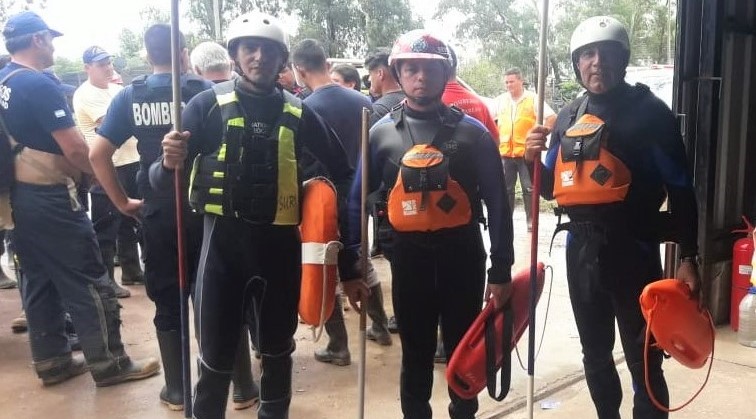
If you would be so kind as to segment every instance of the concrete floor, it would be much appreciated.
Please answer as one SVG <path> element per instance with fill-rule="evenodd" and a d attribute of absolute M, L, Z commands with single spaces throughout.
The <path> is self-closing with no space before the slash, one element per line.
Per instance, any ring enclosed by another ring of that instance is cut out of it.
<path fill-rule="evenodd" d="M 0 418 L 16 419 L 37 418 L 156 418 L 181 418 L 183 414 L 169 411 L 158 402 L 158 394 L 163 383 L 162 376 L 108 388 L 97 388 L 87 374 L 54 387 L 43 388 L 32 370 L 27 334 L 12 334 L 8 324 L 21 311 L 18 290 L 1 290 L 0 295 L 0 348 L 5 361 L 0 363 L 3 390 L 0 394 Z M 539 240 L 539 252 L 554 268 L 553 286 L 548 280 L 538 310 L 538 343 L 542 333 L 547 302 L 550 309 L 541 351 L 536 364 L 535 387 L 537 397 L 550 403 L 536 407 L 535 417 L 586 418 L 595 416 L 581 375 L 580 348 L 567 294 L 563 260 L 564 234 L 555 241 L 553 259 L 547 258 L 548 245 L 557 220 L 544 212 Z M 358 400 L 357 379 L 359 349 L 358 334 L 358 316 L 351 310 L 345 314 L 349 333 L 353 364 L 347 367 L 337 367 L 316 362 L 312 356 L 313 351 L 325 344 L 325 340 L 315 343 L 308 328 L 301 326 L 296 335 L 297 349 L 294 355 L 293 399 L 290 418 L 328 419 L 357 417 Z M 724 333 L 725 342 L 716 363 L 709 386 L 694 404 L 677 417 L 696 418 L 705 416 L 689 416 L 686 412 L 711 412 L 714 418 L 725 417 L 733 419 L 756 418 L 756 412 L 743 413 L 745 408 L 719 409 L 716 394 L 727 397 L 729 392 L 738 396 L 727 399 L 740 401 L 728 405 L 744 405 L 756 384 L 756 352 L 733 343 L 734 335 Z M 370 341 L 367 345 L 367 365 L 365 419 L 395 419 L 401 417 L 398 396 L 400 348 L 397 335 L 392 347 L 381 347 Z M 154 309 L 141 286 L 133 286 L 131 298 L 122 300 L 123 338 L 131 357 L 159 356 L 152 321 Z M 511 417 L 524 418 L 523 408 L 527 387 L 527 374 L 520 368 L 515 354 L 510 395 L 501 403 L 493 402 L 485 393 L 480 396 L 479 418 Z M 668 367 L 674 400 L 682 400 L 704 376 L 698 371 L 692 374 L 678 366 Z M 529 265 L 529 235 L 525 232 L 524 213 L 518 210 L 515 214 L 516 271 Z M 443 366 L 437 365 L 432 403 L 436 417 L 446 417 L 447 397 Z M 391 312 L 390 277 L 386 260 L 376 258 L 375 263 L 384 286 L 387 312 Z M 253 409 L 236 412 L 229 409 L 228 419 L 257 417 Z M 527 332 L 519 344 L 519 353 L 525 358 L 527 351 Z M 620 366 L 621 375 L 628 384 L 627 372 Z M 255 375 L 259 377 L 259 368 L 255 364 Z M 631 400 L 630 392 L 624 400 Z M 5 265 L 6 273 L 13 274 Z M 628 406 L 625 415 L 630 418 Z"/>

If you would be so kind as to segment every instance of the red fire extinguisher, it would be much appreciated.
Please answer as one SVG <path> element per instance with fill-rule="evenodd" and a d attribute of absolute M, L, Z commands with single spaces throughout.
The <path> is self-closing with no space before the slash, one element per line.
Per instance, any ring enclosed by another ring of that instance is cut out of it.
<path fill-rule="evenodd" d="M 746 295 L 750 286 L 751 273 L 753 268 L 751 263 L 754 252 L 754 227 L 745 216 L 742 217 L 748 229 L 734 230 L 733 233 L 746 233 L 746 236 L 735 241 L 733 248 L 732 271 L 731 278 L 732 278 L 731 301 L 730 323 L 731 327 L 734 331 L 738 331 L 739 317 L 739 304 Z"/>

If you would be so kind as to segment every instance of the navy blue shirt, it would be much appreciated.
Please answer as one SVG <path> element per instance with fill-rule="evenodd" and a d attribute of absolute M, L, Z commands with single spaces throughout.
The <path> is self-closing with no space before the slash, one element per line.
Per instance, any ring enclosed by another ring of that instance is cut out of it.
<path fill-rule="evenodd" d="M 58 130 L 70 128 L 75 126 L 71 111 L 58 83 L 41 72 L 30 69 L 30 71 L 21 71 L 6 81 L 5 86 L 0 87 L 0 105 L 5 122 L 16 141 L 30 148 L 55 154 L 62 155 L 63 153 L 51 133 Z M 26 67 L 12 62 L 0 71 L 0 79 L 4 78 L 12 71 Z"/>
<path fill-rule="evenodd" d="M 134 89 L 134 85 L 129 85 L 122 90 L 114 97 L 109 106 L 108 111 L 97 131 L 102 136 L 109 140 L 114 146 L 119 147 L 135 134 L 135 124 L 134 111 L 132 107 Z M 152 88 L 160 88 L 172 85 L 171 73 L 151 74 L 146 80 L 147 87 Z M 212 89 L 213 83 L 209 81 L 205 81 L 206 84 L 205 89 Z M 190 98 L 183 98 L 182 103 L 183 107 Z M 184 75 L 181 80 L 185 80 Z"/>
<path fill-rule="evenodd" d="M 330 84 L 317 89 L 302 101 L 322 118 L 336 133 L 346 153 L 351 166 L 356 166 L 360 156 L 361 119 L 362 108 L 367 108 L 372 111 L 372 103 L 368 97 L 352 89 L 345 88 L 337 84 Z"/>

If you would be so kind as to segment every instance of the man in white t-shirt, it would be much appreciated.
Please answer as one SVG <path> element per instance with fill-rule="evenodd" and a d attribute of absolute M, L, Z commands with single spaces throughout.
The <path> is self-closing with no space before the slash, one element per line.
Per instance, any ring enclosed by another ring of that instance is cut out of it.
<path fill-rule="evenodd" d="M 94 185 L 91 190 L 92 210 L 92 220 L 104 262 L 107 268 L 117 296 L 123 298 L 130 296 L 130 292 L 116 283 L 114 276 L 114 258 L 117 252 L 122 270 L 121 282 L 125 285 L 143 283 L 143 274 L 139 259 L 138 246 L 137 221 L 120 213 L 112 203 L 99 185 Z M 83 57 L 84 67 L 89 78 L 74 92 L 73 105 L 78 124 L 87 142 L 91 144 L 96 135 L 96 131 L 105 115 L 112 99 L 123 87 L 112 83 L 114 70 L 110 54 L 100 47 L 93 46 L 85 50 Z M 136 174 L 139 168 L 139 156 L 136 146 L 136 138 L 132 138 L 113 154 L 113 161 L 122 184 L 130 197 L 139 197 L 136 185 Z"/>
<path fill-rule="evenodd" d="M 504 167 L 505 181 L 510 207 L 514 211 L 515 186 L 519 174 L 527 222 L 527 231 L 530 232 L 532 227 L 531 206 L 530 207 L 532 187 L 529 168 L 523 158 L 525 150 L 525 141 L 528 132 L 536 123 L 536 117 L 538 109 L 537 95 L 533 92 L 524 90 L 524 82 L 520 69 L 515 68 L 507 70 L 504 74 L 504 82 L 507 92 L 495 98 L 495 108 L 492 114 L 497 121 L 499 132 L 499 150 Z M 544 102 L 544 125 L 550 128 L 556 120 L 556 115 L 549 105 Z"/>

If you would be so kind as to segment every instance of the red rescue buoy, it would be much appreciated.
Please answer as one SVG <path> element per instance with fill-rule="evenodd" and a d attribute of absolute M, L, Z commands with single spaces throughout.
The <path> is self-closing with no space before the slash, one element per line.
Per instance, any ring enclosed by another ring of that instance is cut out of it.
<path fill-rule="evenodd" d="M 500 311 L 495 310 L 493 302 L 489 302 L 467 331 L 453 353 L 447 366 L 446 375 L 448 385 L 456 394 L 465 399 L 471 399 L 477 396 L 489 383 L 489 378 L 486 354 L 486 321 L 494 316 L 495 342 L 488 342 L 495 346 L 495 364 L 494 375 L 502 366 L 506 357 L 502 349 L 501 338 L 504 334 L 505 320 Z M 512 280 L 511 311 L 513 329 L 510 351 L 517 343 L 527 328 L 529 317 L 530 268 L 526 268 L 515 275 Z M 543 263 L 538 263 L 537 272 L 537 289 L 536 302 L 539 298 L 544 286 L 544 276 L 545 267 Z M 495 398 L 489 388 L 489 393 Z"/>

